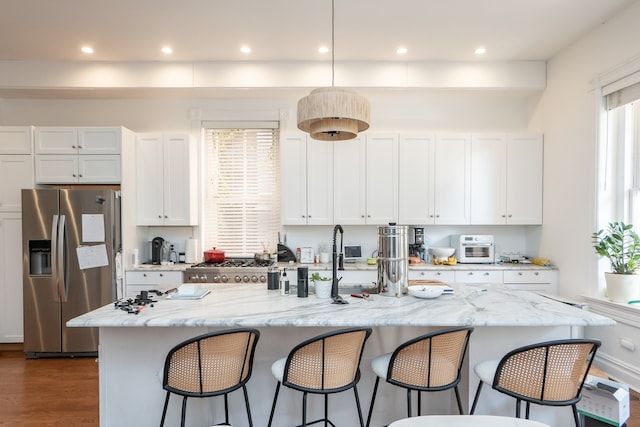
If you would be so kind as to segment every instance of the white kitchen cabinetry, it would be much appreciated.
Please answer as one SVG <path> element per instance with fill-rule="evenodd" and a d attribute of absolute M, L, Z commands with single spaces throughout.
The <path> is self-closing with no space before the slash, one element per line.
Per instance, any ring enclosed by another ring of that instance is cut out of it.
<path fill-rule="evenodd" d="M 143 226 L 163 225 L 168 226 L 188 226 L 197 225 L 197 186 L 195 173 L 197 169 L 195 162 L 195 151 L 189 135 L 139 134 L 136 139 L 137 189 L 137 224 Z"/>
<path fill-rule="evenodd" d="M 121 180 L 121 162 L 120 155 L 122 136 L 122 128 L 118 127 L 96 128 L 54 127 L 36 127 L 34 132 L 36 182 L 44 184 L 71 184 L 75 183 L 86 184 L 92 183 L 99 184 L 118 184 Z"/>
<path fill-rule="evenodd" d="M 29 189 L 34 187 L 33 161 L 32 154 L 32 136 L 33 128 L 29 126 L 2 126 L 0 129 L 0 212 L 21 212 L 21 189 Z"/>
<path fill-rule="evenodd" d="M 455 283 L 503 283 L 503 271 L 499 270 L 458 270 L 460 271 L 455 271 L 454 280 Z"/>
<path fill-rule="evenodd" d="M 432 224 L 457 225 L 470 223 L 470 171 L 471 139 L 469 134 L 439 134 L 420 136 L 400 136 L 399 169 L 399 222 L 405 224 Z"/>
<path fill-rule="evenodd" d="M 445 283 L 451 283 L 455 282 L 455 276 L 454 271 L 448 271 L 426 270 L 422 271 L 410 270 L 408 274 L 408 280 L 436 280 L 441 281 Z"/>
<path fill-rule="evenodd" d="M 13 213 L 0 213 L 0 293 L 2 297 L 0 301 L 0 343 L 23 342 L 23 308 L 22 289 L 23 285 L 22 274 L 22 229 L 21 212 Z"/>
<path fill-rule="evenodd" d="M 303 134 L 284 135 L 281 139 L 281 223 L 288 225 L 328 225 L 333 224 L 333 142 L 312 140 Z"/>
<path fill-rule="evenodd" d="M 345 224 L 387 224 L 391 222 L 397 222 L 398 216 L 398 137 L 394 135 L 367 135 L 366 138 L 359 138 L 334 144 L 334 219 L 336 223 Z"/>
<path fill-rule="evenodd" d="M 555 295 L 558 291 L 557 286 L 557 270 L 504 270 L 504 284 L 514 289 L 521 290 L 535 291 L 547 293 Z"/>
<path fill-rule="evenodd" d="M 542 134 L 474 134 L 472 142 L 472 154 L 471 173 L 472 179 L 471 224 L 514 224 L 521 225 L 542 223 L 543 145 Z"/>
<path fill-rule="evenodd" d="M 154 271 L 128 271 L 125 273 L 126 291 L 125 293 L 127 298 L 136 296 L 143 290 L 166 290 L 171 288 L 180 286 L 183 282 L 183 271 L 178 271 L 152 270 Z"/>

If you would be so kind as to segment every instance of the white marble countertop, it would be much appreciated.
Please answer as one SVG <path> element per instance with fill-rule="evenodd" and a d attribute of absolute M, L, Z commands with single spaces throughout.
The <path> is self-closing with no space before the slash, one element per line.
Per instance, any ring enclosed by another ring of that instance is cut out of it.
<path fill-rule="evenodd" d="M 282 296 L 278 291 L 269 291 L 264 284 L 210 284 L 211 293 L 201 300 L 172 300 L 160 297 L 153 307 L 148 306 L 136 315 L 117 309 L 111 304 L 70 320 L 67 325 L 71 327 L 183 327 L 188 326 L 211 327 L 327 327 L 370 326 L 456 326 L 460 325 L 487 326 L 603 326 L 616 324 L 613 320 L 530 292 L 513 290 L 500 284 L 451 284 L 455 291 L 454 295 L 443 295 L 435 299 L 420 299 L 407 295 L 400 298 L 377 295 L 365 299 L 343 296 L 350 303 L 343 305 L 332 304 L 330 299 L 319 299 L 312 295 L 307 298 L 300 298 L 295 295 Z"/>
<path fill-rule="evenodd" d="M 555 266 L 547 267 L 530 264 L 492 263 L 490 264 L 457 264 L 453 266 L 428 264 L 418 265 L 410 265 L 408 269 L 419 271 L 467 271 L 472 270 L 476 271 L 497 270 L 555 270 Z M 163 265 L 141 264 L 135 267 L 131 266 L 126 268 L 127 271 L 183 271 L 193 264 L 177 263 L 178 264 Z M 294 263 L 278 263 L 278 268 L 296 269 L 299 267 L 307 267 L 311 270 L 332 270 L 332 263 L 326 263 L 306 264 Z M 369 265 L 364 262 L 344 263 L 344 271 L 377 271 L 377 265 Z"/>

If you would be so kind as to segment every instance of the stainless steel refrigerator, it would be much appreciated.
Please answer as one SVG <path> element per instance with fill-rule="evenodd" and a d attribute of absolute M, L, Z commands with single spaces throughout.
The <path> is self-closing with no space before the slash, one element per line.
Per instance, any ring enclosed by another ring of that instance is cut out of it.
<path fill-rule="evenodd" d="M 92 355 L 98 351 L 98 332 L 96 328 L 67 328 L 66 321 L 116 300 L 116 255 L 121 249 L 120 193 L 114 190 L 99 189 L 52 189 L 22 190 L 24 338 L 24 349 L 27 358 L 46 357 L 66 355 Z"/>

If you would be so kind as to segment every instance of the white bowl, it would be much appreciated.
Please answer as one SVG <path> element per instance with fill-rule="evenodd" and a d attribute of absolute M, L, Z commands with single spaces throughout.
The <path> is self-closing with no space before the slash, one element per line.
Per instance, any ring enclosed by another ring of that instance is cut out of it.
<path fill-rule="evenodd" d="M 428 299 L 435 298 L 439 297 L 444 291 L 447 286 L 435 286 L 429 285 L 425 286 L 415 285 L 413 286 L 409 286 L 408 291 L 409 294 L 415 297 Z"/>
<path fill-rule="evenodd" d="M 430 246 L 429 251 L 434 257 L 441 258 L 447 258 L 451 256 L 455 253 L 455 248 L 441 247 L 431 247 Z"/>

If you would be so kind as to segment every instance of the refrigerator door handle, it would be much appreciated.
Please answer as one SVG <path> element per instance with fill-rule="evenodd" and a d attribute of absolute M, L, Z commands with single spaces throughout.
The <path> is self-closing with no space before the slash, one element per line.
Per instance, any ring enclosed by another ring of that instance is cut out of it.
<path fill-rule="evenodd" d="M 67 302 L 67 280 L 65 266 L 65 258 L 64 245 L 66 230 L 66 215 L 60 215 L 58 226 L 57 241 L 56 246 L 59 254 L 56 260 L 58 264 L 58 288 L 61 302 Z"/>
<path fill-rule="evenodd" d="M 51 266 L 52 274 L 51 279 L 53 283 L 54 295 L 54 302 L 60 302 L 59 283 L 59 266 L 58 259 L 59 255 L 58 246 L 59 215 L 55 214 L 57 215 L 53 215 L 52 221 L 51 238 Z"/>

